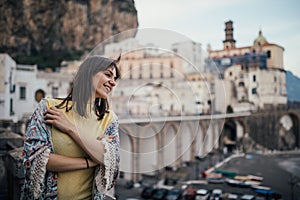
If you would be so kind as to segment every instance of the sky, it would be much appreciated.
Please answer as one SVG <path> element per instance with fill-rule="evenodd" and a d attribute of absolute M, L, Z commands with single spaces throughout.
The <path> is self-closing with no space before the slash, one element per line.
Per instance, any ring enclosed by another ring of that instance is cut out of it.
<path fill-rule="evenodd" d="M 233 21 L 234 35 L 236 42 L 236 47 L 240 47 L 249 46 L 253 44 L 254 39 L 258 36 L 259 30 L 262 30 L 263 35 L 269 43 L 273 43 L 284 47 L 284 64 L 285 70 L 291 71 L 295 75 L 300 77 L 300 6 L 300 0 L 220 0 L 135 0 L 136 8 L 138 12 L 139 29 L 150 28 L 171 30 L 183 35 L 196 42 L 200 42 L 205 50 L 209 43 L 213 50 L 223 49 L 223 41 L 225 38 L 225 22 L 230 20 Z"/>

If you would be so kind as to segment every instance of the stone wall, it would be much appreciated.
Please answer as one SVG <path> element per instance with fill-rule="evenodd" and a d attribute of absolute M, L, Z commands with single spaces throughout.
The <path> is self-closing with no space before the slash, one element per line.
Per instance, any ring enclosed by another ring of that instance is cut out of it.
<path fill-rule="evenodd" d="M 18 134 L 13 133 L 11 130 L 1 128 L 0 131 L 0 199 L 17 199 L 16 195 L 20 194 L 19 193 L 19 189 L 20 181 L 16 181 L 14 180 L 21 176 L 20 180 L 22 180 L 22 171 L 20 163 L 21 159 L 21 149 L 19 149 L 23 147 L 23 137 Z"/>
<path fill-rule="evenodd" d="M 299 127 L 300 121 L 300 112 L 299 108 L 290 108 L 286 107 L 284 108 L 275 108 L 268 110 L 262 110 L 256 113 L 254 113 L 246 119 L 246 123 L 248 127 L 249 132 L 249 136 L 258 144 L 268 149 L 273 150 L 291 150 L 295 148 L 300 148 L 300 131 Z M 291 117 L 293 125 L 289 130 L 284 129 L 281 123 L 280 124 L 280 119 L 285 115 Z"/>

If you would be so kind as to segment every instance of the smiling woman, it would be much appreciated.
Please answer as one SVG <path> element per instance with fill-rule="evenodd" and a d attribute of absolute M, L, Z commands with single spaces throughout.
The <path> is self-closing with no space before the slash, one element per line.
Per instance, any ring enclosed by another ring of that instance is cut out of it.
<path fill-rule="evenodd" d="M 72 90 L 65 99 L 52 99 L 48 98 L 41 101 L 31 118 L 26 131 L 23 155 L 23 159 L 25 167 L 25 182 L 22 191 L 22 199 L 103 199 L 108 191 L 114 186 L 114 182 L 118 174 L 118 170 L 120 157 L 119 151 L 118 120 L 113 111 L 109 109 L 107 98 L 109 94 L 116 85 L 116 81 L 120 76 L 119 70 L 117 66 L 120 59 L 114 60 L 98 56 L 90 56 L 81 65 L 75 77 Z"/>
<path fill-rule="evenodd" d="M 103 71 L 98 72 L 93 78 L 93 87 L 95 90 L 95 98 L 101 98 L 106 99 L 108 94 L 111 92 L 112 88 L 116 85 L 115 80 L 116 82 L 116 71 L 114 67 L 112 66 L 109 67 Z"/>

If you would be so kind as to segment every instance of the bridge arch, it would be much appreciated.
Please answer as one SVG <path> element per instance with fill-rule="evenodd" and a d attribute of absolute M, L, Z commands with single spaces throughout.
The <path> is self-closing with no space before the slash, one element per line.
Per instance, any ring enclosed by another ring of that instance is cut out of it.
<path fill-rule="evenodd" d="M 296 148 L 299 148 L 300 146 L 300 116 L 297 114 L 293 112 L 290 112 L 289 115 L 291 116 L 293 123 L 294 127 L 293 128 L 293 134 L 294 132 L 296 142 L 295 143 Z"/>
<path fill-rule="evenodd" d="M 175 161 L 178 159 L 179 151 L 177 147 L 178 147 L 178 139 L 177 139 L 179 136 L 179 127 L 177 122 L 167 122 L 164 127 L 162 131 L 162 137 L 160 142 L 159 156 L 162 160 L 164 162 L 160 162 L 163 166 L 160 167 L 170 166 L 174 166 L 178 163 L 174 162 Z"/>
<path fill-rule="evenodd" d="M 157 170 L 160 169 L 161 158 L 159 158 L 158 152 L 160 147 L 162 127 L 162 123 L 149 123 L 142 127 L 140 127 L 136 130 L 141 134 L 137 139 L 138 151 L 136 152 L 137 154 L 135 161 L 137 166 L 137 168 L 136 172 L 143 173 L 149 173 L 151 174 Z"/>
<path fill-rule="evenodd" d="M 240 144 L 243 138 L 248 131 L 248 128 L 244 119 L 236 118 L 230 118 L 225 120 L 221 136 L 219 142 L 219 146 L 226 152 L 231 152 L 239 148 L 240 148 Z"/>
<path fill-rule="evenodd" d="M 179 157 L 180 157 L 180 162 L 183 162 L 193 160 L 195 156 L 199 154 L 200 148 L 202 143 L 199 141 L 199 137 L 201 140 L 201 134 L 199 121 L 194 120 L 196 121 L 191 121 L 185 122 L 180 124 L 180 136 L 178 139 L 179 144 L 181 149 Z"/>
<path fill-rule="evenodd" d="M 203 121 L 199 121 L 198 124 L 197 134 L 194 141 L 193 142 L 193 148 L 195 152 L 193 152 L 193 156 L 203 156 L 205 153 L 206 146 L 205 139 L 207 136 L 208 125 L 207 123 Z M 190 158 L 193 159 L 195 158 Z"/>
<path fill-rule="evenodd" d="M 288 111 L 279 117 L 278 126 L 278 149 L 285 150 L 289 150 L 293 149 L 298 148 L 300 147 L 300 134 L 299 125 L 300 121 L 299 120 L 300 118 L 298 114 L 294 112 L 290 111 Z"/>
<path fill-rule="evenodd" d="M 218 126 L 218 124 L 216 120 L 212 120 L 211 119 L 207 120 L 204 120 L 200 121 L 200 127 L 202 132 L 202 136 L 200 149 L 199 152 L 201 152 L 201 155 L 205 155 L 209 153 L 212 149 L 213 150 L 216 140 L 215 132 L 216 128 L 215 126 Z"/>

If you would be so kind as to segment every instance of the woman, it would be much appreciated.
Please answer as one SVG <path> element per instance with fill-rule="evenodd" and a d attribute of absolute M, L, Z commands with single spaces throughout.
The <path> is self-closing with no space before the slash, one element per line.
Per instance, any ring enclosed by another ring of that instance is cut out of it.
<path fill-rule="evenodd" d="M 116 178 L 118 174 L 119 160 L 119 148 L 118 121 L 116 115 L 109 109 L 107 98 L 112 89 L 116 86 L 116 81 L 120 76 L 119 70 L 117 66 L 120 57 L 116 60 L 112 60 L 104 57 L 96 56 L 89 56 L 81 65 L 75 77 L 71 91 L 65 99 L 43 99 L 39 104 L 29 122 L 26 132 L 24 145 L 23 158 L 25 169 L 25 182 L 20 199 L 103 199 L 107 191 L 113 187 Z"/>

